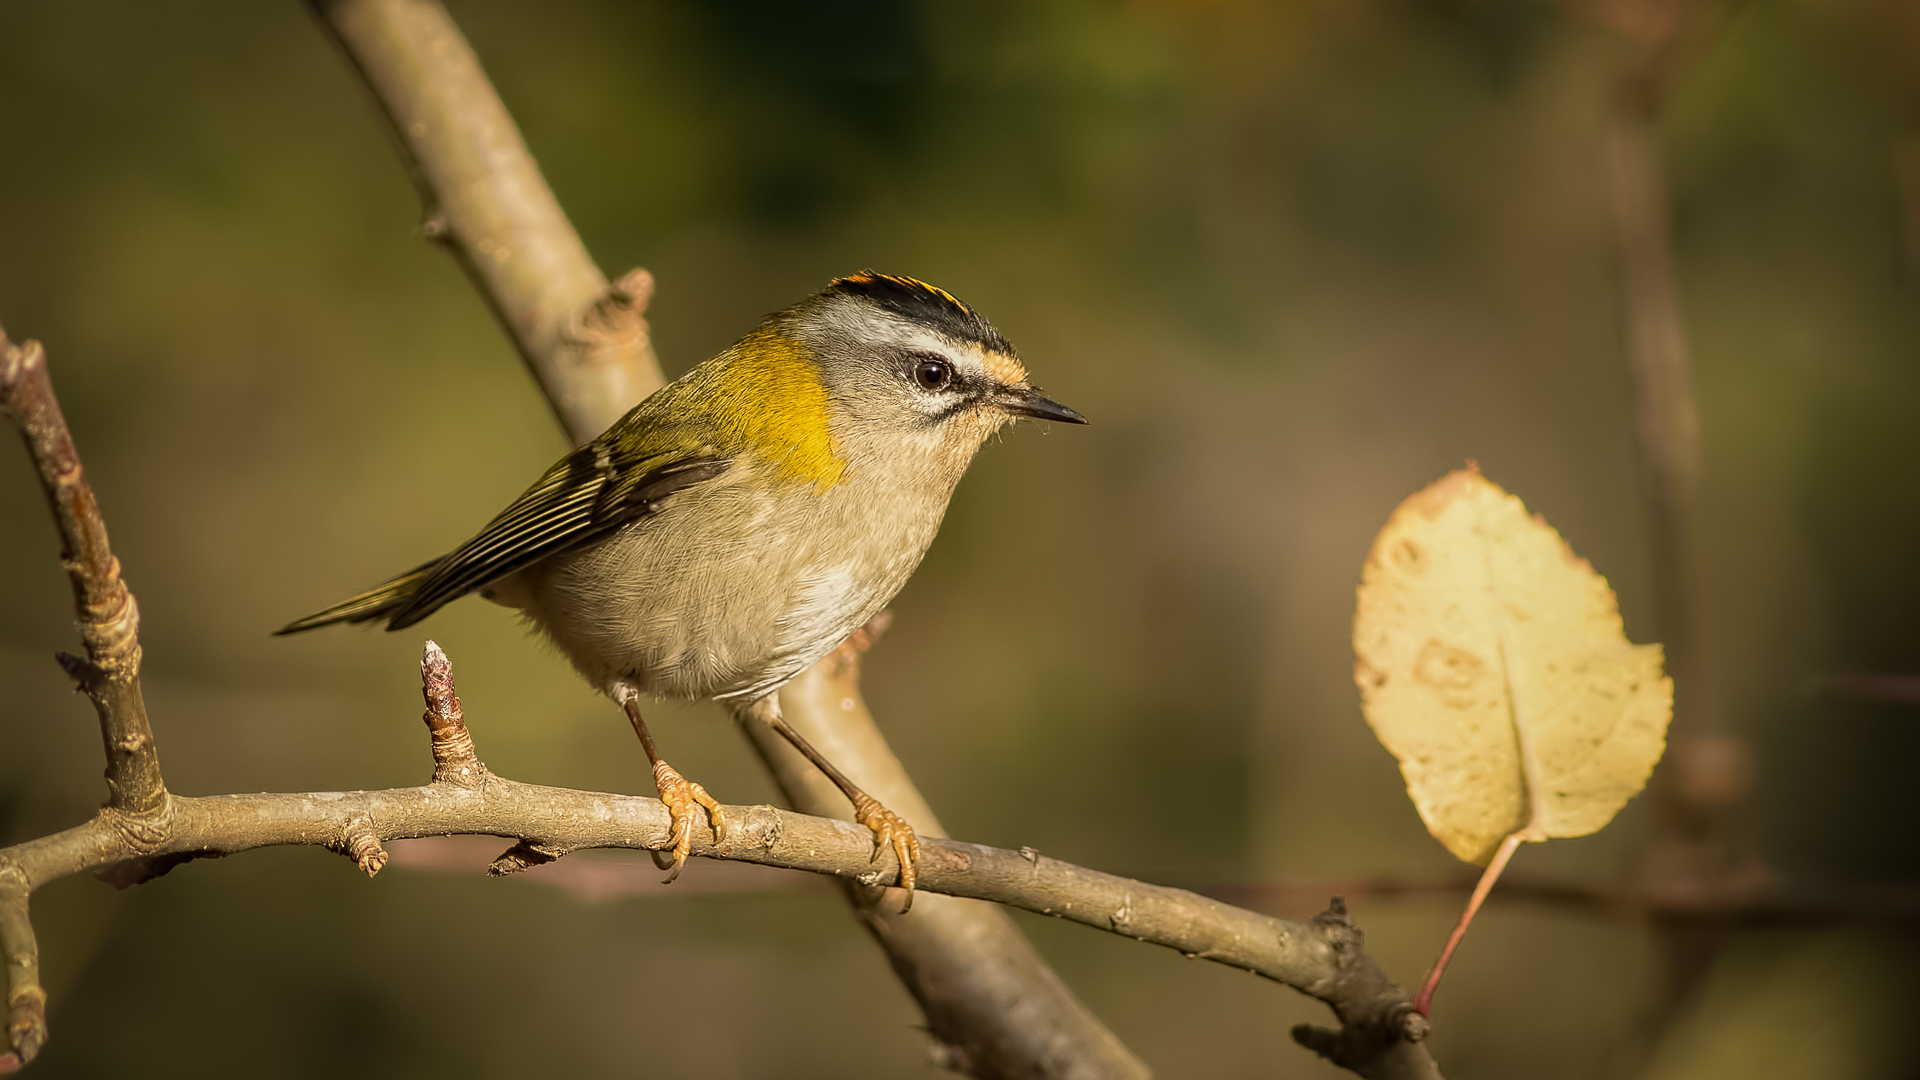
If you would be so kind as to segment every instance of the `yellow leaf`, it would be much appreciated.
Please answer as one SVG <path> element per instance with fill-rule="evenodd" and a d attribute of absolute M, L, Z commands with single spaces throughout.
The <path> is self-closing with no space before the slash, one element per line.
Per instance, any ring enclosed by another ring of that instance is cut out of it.
<path fill-rule="evenodd" d="M 1411 797 L 1432 834 L 1461 860 L 1484 866 L 1505 837 L 1517 833 L 1532 841 L 1585 835 L 1601 829 L 1641 789 L 1663 751 L 1673 694 L 1659 646 L 1627 642 L 1614 595 L 1604 579 L 1548 525 L 1472 466 L 1448 475 L 1401 504 L 1376 539 L 1363 570 L 1354 625 L 1355 673 L 1367 722 L 1401 767 Z"/>

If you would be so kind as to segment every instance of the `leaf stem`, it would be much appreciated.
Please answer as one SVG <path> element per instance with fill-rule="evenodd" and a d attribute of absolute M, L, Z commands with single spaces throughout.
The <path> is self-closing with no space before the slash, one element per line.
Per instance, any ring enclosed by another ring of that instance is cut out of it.
<path fill-rule="evenodd" d="M 1522 832 L 1515 832 L 1504 839 L 1484 871 L 1472 894 L 1462 915 L 1446 943 L 1439 957 L 1427 975 L 1421 988 L 1413 1003 L 1415 1009 L 1421 1016 L 1430 1016 L 1431 999 L 1449 962 L 1468 927 L 1523 839 Z"/>

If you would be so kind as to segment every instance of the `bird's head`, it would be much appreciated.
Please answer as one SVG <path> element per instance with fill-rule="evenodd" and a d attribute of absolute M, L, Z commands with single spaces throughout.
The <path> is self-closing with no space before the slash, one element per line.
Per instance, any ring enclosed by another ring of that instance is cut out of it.
<path fill-rule="evenodd" d="M 964 451 L 968 458 L 991 433 L 1022 417 L 1083 424 L 1088 421 L 1076 411 L 1047 398 L 1031 382 L 1013 347 L 983 316 L 945 291 L 913 279 L 867 272 L 839 279 L 787 313 L 785 329 L 813 355 L 829 393 L 852 425 L 915 442 Z"/>
<path fill-rule="evenodd" d="M 902 467 L 955 481 L 989 435 L 1022 417 L 1085 424 L 1083 415 L 1046 397 L 1033 385 L 1012 346 L 986 319 L 945 291 L 913 279 L 867 272 L 835 280 L 820 292 L 770 317 L 707 369 L 690 375 L 689 396 L 707 404 L 731 443 L 753 446 L 788 474 L 830 488 L 847 468 L 884 463 L 895 473 Z"/>

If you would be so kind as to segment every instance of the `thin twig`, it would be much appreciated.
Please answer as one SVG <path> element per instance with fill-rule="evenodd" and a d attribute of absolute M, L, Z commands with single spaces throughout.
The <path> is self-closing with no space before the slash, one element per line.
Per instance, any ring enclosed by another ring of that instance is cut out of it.
<path fill-rule="evenodd" d="M 1868 923 L 1902 928 L 1920 925 L 1920 887 L 1910 883 L 1852 883 L 1762 882 L 1711 891 L 1670 891 L 1613 889 L 1578 881 L 1503 877 L 1498 894 L 1488 899 L 1493 906 L 1525 904 L 1575 911 L 1585 916 L 1629 922 L 1712 921 L 1738 930 Z M 1284 913 L 1328 895 L 1342 895 L 1352 900 L 1439 899 L 1472 893 L 1481 876 L 1442 878 L 1389 877 L 1205 887 L 1199 891 L 1222 900 L 1263 911 Z"/>
<path fill-rule="evenodd" d="M 1920 676 L 1908 675 L 1834 673 L 1818 677 L 1814 683 L 1814 690 L 1832 696 L 1860 700 L 1915 705 L 1920 705 Z"/>
<path fill-rule="evenodd" d="M 93 703 L 98 713 L 107 760 L 108 805 L 117 823 L 135 838 L 162 830 L 169 803 L 141 690 L 138 606 L 111 551 L 107 530 L 52 387 L 43 346 L 34 340 L 15 346 L 0 328 L 0 409 L 20 431 L 41 483 L 61 539 L 61 559 L 71 585 L 86 658 L 61 654 L 61 663 Z"/>
<path fill-rule="evenodd" d="M 14 1072 L 32 1060 L 47 1039 L 46 996 L 40 984 L 37 945 L 29 917 L 30 888 L 25 875 L 14 869 L 0 865 L 0 962 L 5 965 L 5 1041 L 0 1044 L 0 1074 Z"/>

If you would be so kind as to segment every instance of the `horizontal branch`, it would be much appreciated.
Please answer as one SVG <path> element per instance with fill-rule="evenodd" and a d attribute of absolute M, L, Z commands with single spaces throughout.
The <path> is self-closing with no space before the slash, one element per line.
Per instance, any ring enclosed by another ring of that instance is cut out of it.
<path fill-rule="evenodd" d="M 354 854 L 356 843 L 481 833 L 515 840 L 503 871 L 595 847 L 656 850 L 671 846 L 669 813 L 658 799 L 526 784 L 488 773 L 468 787 L 439 781 L 418 787 L 373 791 L 175 796 L 171 836 L 155 848 L 139 852 L 100 820 L 0 851 L 0 875 L 13 875 L 24 912 L 24 894 L 64 876 L 112 868 L 134 859 L 163 873 L 188 857 L 227 855 L 268 846 L 311 845 Z M 1062 918 L 1259 974 L 1323 999 L 1344 1014 L 1375 1019 L 1408 1035 L 1425 1035 L 1413 1015 L 1394 1015 L 1406 1000 L 1356 947 L 1360 936 L 1342 916 L 1301 923 L 1270 918 L 1189 892 L 1106 874 L 1040 855 L 926 836 L 923 840 L 921 889 L 993 902 Z M 716 844 L 703 833 L 693 854 L 830 875 L 866 886 L 892 880 L 898 871 L 889 852 L 874 860 L 871 832 L 852 823 L 760 806 L 727 806 L 728 839 Z M 120 880 L 149 881 L 158 873 L 132 873 Z M 6 911 L 9 894 L 0 888 L 0 912 Z M 1372 992 L 1356 998 L 1356 985 Z"/>
<path fill-rule="evenodd" d="M 271 846 L 312 845 L 342 852 L 371 874 L 386 863 L 385 842 L 424 837 L 483 833 L 515 841 L 490 872 L 507 873 L 591 847 L 657 850 L 670 845 L 670 814 L 658 799 L 520 783 L 494 774 L 479 760 L 465 728 L 444 652 L 430 642 L 422 668 L 436 779 L 425 786 L 374 791 L 174 796 L 167 832 L 158 842 L 135 843 L 105 815 L 75 828 L 0 850 L 0 934 L 8 959 L 10 1005 L 35 1017 L 12 1037 L 15 1055 L 24 1062 L 45 1038 L 43 997 L 34 974 L 34 947 L 25 916 L 27 895 L 52 880 L 90 870 L 121 886 L 148 881 L 187 861 Z M 1132 880 L 1052 859 L 1029 849 L 1013 851 L 933 837 L 922 837 L 921 889 L 1048 914 L 1262 975 L 1326 1001 L 1343 1022 L 1340 1031 L 1297 1031 L 1302 1042 L 1369 1077 L 1438 1077 L 1424 1049 L 1425 1022 L 1361 947 L 1362 939 L 1336 898 L 1332 910 L 1306 924 L 1271 918 L 1187 891 Z M 898 870 L 890 851 L 874 852 L 870 831 L 851 822 L 760 806 L 727 807 L 728 837 L 717 843 L 697 832 L 694 855 L 814 872 L 871 887 L 894 879 Z"/>
<path fill-rule="evenodd" d="M 1811 682 L 1811 690 L 1832 696 L 1860 700 L 1920 705 L 1920 676 L 1910 675 L 1833 673 L 1815 677 Z"/>
<path fill-rule="evenodd" d="M 1861 923 L 1911 927 L 1920 924 L 1920 887 L 1910 883 L 1729 881 L 1710 887 L 1663 888 L 1657 881 L 1637 890 L 1609 888 L 1580 881 L 1504 877 L 1488 902 L 1495 906 L 1523 903 L 1574 911 L 1589 917 L 1637 922 L 1701 922 L 1741 930 Z M 1221 886 L 1205 889 L 1209 896 L 1259 909 L 1292 908 L 1335 894 L 1352 899 L 1413 899 L 1464 896 L 1473 890 L 1479 875 L 1467 874 L 1436 878 L 1388 877 Z"/>

